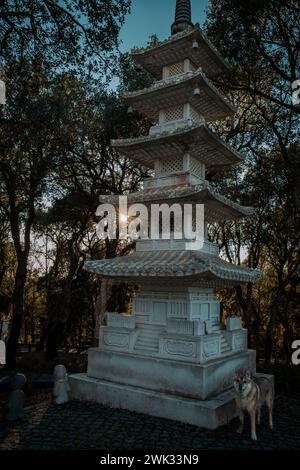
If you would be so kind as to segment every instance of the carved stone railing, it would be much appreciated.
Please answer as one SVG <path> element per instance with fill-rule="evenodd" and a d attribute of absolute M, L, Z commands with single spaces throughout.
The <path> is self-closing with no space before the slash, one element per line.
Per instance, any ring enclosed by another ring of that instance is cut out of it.
<path fill-rule="evenodd" d="M 108 327 L 121 328 L 134 329 L 135 325 L 136 319 L 134 315 L 123 315 L 118 313 L 114 313 L 108 312 L 106 315 L 107 325 Z"/>

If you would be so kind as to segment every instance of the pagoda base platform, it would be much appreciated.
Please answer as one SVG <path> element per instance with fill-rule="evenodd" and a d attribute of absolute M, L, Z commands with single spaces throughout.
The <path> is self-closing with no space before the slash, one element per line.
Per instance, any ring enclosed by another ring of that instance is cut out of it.
<path fill-rule="evenodd" d="M 234 391 L 231 389 L 221 393 L 208 400 L 202 401 L 173 395 L 137 387 L 115 383 L 89 377 L 85 374 L 76 374 L 69 377 L 72 399 L 96 402 L 117 409 L 124 409 L 139 413 L 157 417 L 169 419 L 209 429 L 215 429 L 220 426 L 227 424 L 230 420 L 237 416 L 237 412 L 234 397 Z"/>
<path fill-rule="evenodd" d="M 233 387 L 208 399 L 203 401 L 145 389 L 140 387 L 134 387 L 89 377 L 85 374 L 76 374 L 69 377 L 71 388 L 71 395 L 72 399 L 94 402 L 117 409 L 125 409 L 134 412 L 181 422 L 212 430 L 227 424 L 234 418 L 238 416 L 235 400 L 235 393 Z M 273 381 L 273 376 L 264 374 L 255 374 L 255 376 L 263 376 Z"/>
<path fill-rule="evenodd" d="M 198 364 L 139 355 L 140 356 L 113 351 L 107 351 L 97 348 L 89 349 L 89 364 L 87 374 L 74 374 L 69 377 L 72 399 L 96 402 L 113 408 L 124 409 L 148 415 L 170 419 L 203 427 L 211 430 L 227 423 L 236 416 L 236 410 L 232 385 L 234 373 L 238 368 L 248 368 L 255 374 L 255 351 L 249 350 L 214 360 L 206 364 Z"/>
<path fill-rule="evenodd" d="M 236 370 L 241 369 L 249 369 L 253 375 L 256 369 L 256 351 L 249 350 L 212 360 L 205 364 L 200 364 L 153 357 L 113 351 L 108 351 L 97 348 L 89 349 L 89 355 L 87 376 L 93 379 L 97 379 L 132 387 L 136 387 L 163 393 L 199 400 L 205 400 L 231 387 Z"/>

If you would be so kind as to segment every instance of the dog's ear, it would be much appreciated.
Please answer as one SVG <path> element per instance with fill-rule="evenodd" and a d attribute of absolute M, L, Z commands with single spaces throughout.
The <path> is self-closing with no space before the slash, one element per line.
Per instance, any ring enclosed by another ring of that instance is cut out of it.
<path fill-rule="evenodd" d="M 248 368 L 245 373 L 247 379 L 250 380 L 251 378 L 251 372 Z"/>

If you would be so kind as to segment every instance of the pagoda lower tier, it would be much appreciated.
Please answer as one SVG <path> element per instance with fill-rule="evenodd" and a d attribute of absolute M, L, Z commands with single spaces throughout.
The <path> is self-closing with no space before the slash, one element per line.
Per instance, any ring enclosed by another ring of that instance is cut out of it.
<path fill-rule="evenodd" d="M 146 167 L 154 169 L 156 160 L 163 162 L 182 160 L 187 153 L 194 159 L 204 164 L 207 170 L 218 170 L 242 162 L 245 158 L 228 145 L 219 137 L 209 129 L 205 123 L 196 122 L 192 120 L 182 119 L 182 122 L 176 120 L 176 126 L 174 126 L 174 121 L 169 123 L 169 127 L 166 123 L 162 126 L 158 125 L 152 127 L 149 135 L 136 138 L 128 139 L 112 140 L 112 144 L 115 149 Z"/>
<path fill-rule="evenodd" d="M 141 250 L 148 242 L 153 247 L 147 251 L 138 251 L 126 256 L 110 259 L 90 261 L 85 263 L 85 269 L 102 277 L 113 278 L 117 280 L 146 281 L 149 277 L 149 282 L 153 284 L 153 279 L 162 278 L 162 282 L 168 282 L 170 286 L 179 282 L 191 285 L 196 284 L 204 286 L 210 286 L 222 288 L 229 287 L 241 283 L 254 282 L 260 279 L 260 271 L 246 268 L 229 263 L 216 255 L 203 252 L 184 249 L 176 249 L 176 244 L 186 244 L 183 240 L 173 240 L 172 248 L 166 250 L 160 249 L 165 247 L 170 241 L 159 240 L 155 241 L 140 241 L 137 245 L 141 244 Z"/>
<path fill-rule="evenodd" d="M 168 175 L 157 178 L 152 178 L 145 180 L 144 185 L 147 189 L 134 193 L 127 194 L 127 201 L 128 205 L 138 203 L 142 203 L 146 205 L 167 203 L 171 205 L 177 203 L 181 205 L 188 204 L 204 204 L 205 221 L 211 223 L 218 221 L 238 219 L 253 213 L 253 208 L 242 206 L 217 193 L 207 181 L 203 180 L 197 183 L 195 183 L 192 173 L 178 172 L 172 175 Z M 101 203 L 108 203 L 117 206 L 119 202 L 119 195 L 104 195 L 100 197 Z"/>
<path fill-rule="evenodd" d="M 86 374 L 70 375 L 72 399 L 76 399 L 96 401 L 102 404 L 180 421 L 211 429 L 225 424 L 237 414 L 234 402 L 232 383 L 235 371 L 246 368 L 255 374 L 256 352 L 247 349 L 247 331 L 242 326 L 241 317 L 232 317 L 228 319 L 225 328 L 220 321 L 220 305 L 214 289 L 210 287 L 203 287 L 205 281 L 199 278 L 194 287 L 182 283 L 183 277 L 178 277 L 172 281 L 147 273 L 147 278 L 135 278 L 135 285 L 139 282 L 140 290 L 133 301 L 131 314 L 126 313 L 106 312 L 105 323 L 99 327 L 99 346 L 89 350 L 88 369 Z M 100 269 L 101 274 L 109 275 L 109 264 Z M 119 278 L 126 282 L 128 277 L 119 275 L 114 271 L 115 281 Z M 94 272 L 93 265 L 87 264 L 86 268 Z M 140 265 L 146 262 L 140 259 Z"/>

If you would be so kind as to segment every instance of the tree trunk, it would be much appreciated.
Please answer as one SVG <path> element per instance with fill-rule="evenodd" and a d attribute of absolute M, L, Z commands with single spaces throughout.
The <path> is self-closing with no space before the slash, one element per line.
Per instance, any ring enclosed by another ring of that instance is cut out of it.
<path fill-rule="evenodd" d="M 45 343 L 46 339 L 46 331 L 44 325 L 42 328 L 42 331 L 39 342 L 38 341 L 37 350 L 39 352 L 43 352 L 44 350 Z"/>
<path fill-rule="evenodd" d="M 50 331 L 49 330 L 47 335 L 46 354 L 46 359 L 47 361 L 51 361 L 57 357 L 58 353 L 58 337 L 59 333 L 58 328 L 55 328 Z"/>
<path fill-rule="evenodd" d="M 68 251 L 70 262 L 68 273 L 61 290 L 60 302 L 62 303 L 58 306 L 59 315 L 55 314 L 53 319 L 48 317 L 49 325 L 47 329 L 46 357 L 48 361 L 56 358 L 58 353 L 58 349 L 66 338 L 65 337 L 67 323 L 71 312 L 72 290 L 72 285 L 75 275 L 77 275 L 80 267 L 79 263 L 80 259 L 80 253 L 77 247 L 80 234 L 76 233 L 72 235 L 72 239 L 68 243 Z"/>
<path fill-rule="evenodd" d="M 26 280 L 27 272 L 27 259 L 28 257 L 24 252 L 21 257 L 19 257 L 17 269 L 15 277 L 15 285 L 12 298 L 12 322 L 9 337 L 7 344 L 6 353 L 6 367 L 9 369 L 15 369 L 16 365 L 16 358 L 19 338 L 22 325 L 22 321 L 24 308 L 24 297 Z"/>
<path fill-rule="evenodd" d="M 58 311 L 59 311 L 59 317 L 56 316 L 55 322 L 51 322 L 47 333 L 46 352 L 46 360 L 51 361 L 57 357 L 58 353 L 58 349 L 62 344 L 65 338 L 66 325 L 70 314 L 71 304 L 71 285 L 69 286 L 65 286 L 62 290 L 62 304 Z"/>
<path fill-rule="evenodd" d="M 4 248 L 2 245 L 0 248 L 0 288 L 2 283 L 2 282 L 6 272 L 7 266 L 6 267 L 5 253 Z"/>
<path fill-rule="evenodd" d="M 253 283 L 248 283 L 246 287 L 246 296 L 243 295 L 243 290 L 241 285 L 236 285 L 235 289 L 238 301 L 242 310 L 242 318 L 244 322 L 244 325 L 248 332 L 248 347 L 251 348 L 252 346 L 252 320 L 254 309 L 252 298 L 253 288 Z"/>

